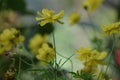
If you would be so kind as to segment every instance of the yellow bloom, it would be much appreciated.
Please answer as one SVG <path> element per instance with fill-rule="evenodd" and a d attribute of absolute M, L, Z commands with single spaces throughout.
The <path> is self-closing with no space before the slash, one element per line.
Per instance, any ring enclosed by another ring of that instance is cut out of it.
<path fill-rule="evenodd" d="M 38 49 L 41 47 L 42 43 L 46 41 L 47 40 L 46 36 L 41 36 L 40 34 L 36 34 L 33 38 L 31 38 L 29 43 L 29 47 L 32 51 L 33 53 L 38 54 Z"/>
<path fill-rule="evenodd" d="M 97 65 L 92 65 L 92 63 L 97 64 L 93 62 L 95 61 L 91 62 L 90 60 L 89 62 L 85 62 L 84 65 L 83 71 L 84 70 L 86 72 L 91 72 L 96 73 L 98 70 Z"/>
<path fill-rule="evenodd" d="M 93 71 L 91 72 L 96 72 L 98 68 L 98 65 L 103 65 L 106 63 L 102 60 L 107 56 L 107 53 L 105 52 L 100 52 L 96 50 L 91 49 L 93 48 L 87 47 L 85 48 L 81 48 L 77 51 L 78 55 L 78 57 L 82 62 L 83 60 L 84 67 L 85 65 L 84 70 L 87 71 L 91 71 L 89 72 Z"/>
<path fill-rule="evenodd" d="M 97 10 L 95 9 L 99 7 L 98 6 L 105 0 L 87 0 L 85 1 L 84 1 L 82 5 L 83 5 L 83 7 L 89 12 L 93 12 L 91 11 Z"/>
<path fill-rule="evenodd" d="M 107 55 L 107 53 L 105 52 L 101 52 L 101 53 L 96 50 L 94 50 L 88 53 L 90 54 L 88 55 L 89 57 L 85 60 L 87 64 L 97 66 L 99 64 L 104 64 L 104 62 L 102 61 Z"/>
<path fill-rule="evenodd" d="M 21 34 L 20 36 L 20 32 L 14 28 L 10 28 L 12 29 L 6 29 L 1 33 L 0 37 L 1 39 L 0 40 L 3 41 L 10 41 L 14 43 L 12 44 L 20 43 L 18 42 L 23 42 L 24 40 L 24 38 Z"/>
<path fill-rule="evenodd" d="M 16 44 L 20 42 L 23 42 L 25 38 L 23 38 L 25 37 L 21 35 L 19 31 L 14 28 L 11 28 L 11 31 L 14 36 L 13 41 L 14 44 Z"/>
<path fill-rule="evenodd" d="M 43 43 L 41 48 L 39 48 L 38 52 L 39 52 L 36 56 L 36 58 L 42 61 L 42 64 L 45 64 L 53 60 L 55 56 L 55 54 L 54 50 L 50 45 L 49 47 L 48 43 Z"/>
<path fill-rule="evenodd" d="M 69 15 L 70 24 L 72 25 L 76 23 L 80 20 L 80 14 L 76 12 L 74 12 Z"/>
<path fill-rule="evenodd" d="M 92 50 L 92 48 L 90 47 L 82 48 L 84 47 L 80 48 L 81 49 L 77 50 L 77 54 L 79 54 L 78 58 L 83 61 L 86 60 L 84 61 L 90 60 L 94 60 L 92 59 L 97 60 L 103 60 L 107 55 L 107 53 L 105 52 L 101 52 L 101 53 L 96 50 Z"/>
<path fill-rule="evenodd" d="M 101 52 L 101 53 L 95 50 L 94 49 L 91 53 L 91 56 L 89 60 L 85 62 L 85 64 L 84 65 L 89 68 L 87 69 L 93 72 L 97 72 L 98 70 L 98 65 L 105 65 L 106 64 L 103 60 L 107 55 L 107 53 L 105 52 Z"/>
<path fill-rule="evenodd" d="M 48 23 L 55 22 L 64 23 L 58 20 L 61 19 L 63 17 L 64 11 L 63 10 L 57 14 L 55 15 L 54 16 L 54 11 L 52 10 L 44 9 L 43 9 L 41 14 L 41 12 L 37 12 L 37 15 L 40 17 L 36 17 L 36 20 L 41 22 L 38 23 L 42 26 L 43 26 Z"/>
<path fill-rule="evenodd" d="M 7 51 L 11 50 L 11 49 L 13 45 L 8 41 L 4 41 L 6 42 L 0 42 L 0 55 Z"/>
<path fill-rule="evenodd" d="M 107 56 L 107 52 L 104 51 L 100 53 L 99 54 L 97 58 L 97 60 L 102 60 Z"/>
<path fill-rule="evenodd" d="M 77 51 L 78 56 L 79 54 L 78 58 L 82 61 L 88 59 L 89 56 L 92 49 L 91 47 L 87 47 L 85 48 L 83 47 L 78 50 Z"/>
<path fill-rule="evenodd" d="M 6 29 L 1 33 L 0 38 L 3 42 L 4 41 L 10 40 L 14 38 L 15 37 L 13 33 L 12 33 L 10 29 Z"/>
<path fill-rule="evenodd" d="M 6 51 L 8 51 L 12 49 L 12 48 L 16 46 L 14 45 L 17 45 L 17 43 L 21 42 L 25 39 L 24 38 L 21 34 L 20 36 L 20 32 L 14 28 L 10 28 L 12 29 L 5 29 L 0 35 L 0 54 L 2 54 Z"/>
<path fill-rule="evenodd" d="M 102 29 L 106 35 L 111 35 L 112 34 L 119 33 L 120 29 L 120 22 L 115 22 L 117 23 L 113 23 L 105 26 L 102 26 Z"/>
<path fill-rule="evenodd" d="M 89 58 L 91 59 L 98 60 L 103 60 L 107 55 L 107 53 L 105 52 L 98 52 L 97 50 L 93 50 L 93 52 L 92 50 Z"/>

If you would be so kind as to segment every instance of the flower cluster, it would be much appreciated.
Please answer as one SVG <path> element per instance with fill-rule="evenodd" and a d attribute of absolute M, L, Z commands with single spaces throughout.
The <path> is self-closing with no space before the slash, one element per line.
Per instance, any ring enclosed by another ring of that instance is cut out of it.
<path fill-rule="evenodd" d="M 117 23 L 113 23 L 105 26 L 102 26 L 102 29 L 106 35 L 109 35 L 119 33 L 120 29 L 120 22 L 115 22 Z"/>
<path fill-rule="evenodd" d="M 19 31 L 14 28 L 10 28 L 12 29 L 5 29 L 0 35 L 0 54 L 4 54 L 2 53 L 9 51 L 13 48 L 19 43 L 24 41 L 24 36 L 21 35 Z"/>
<path fill-rule="evenodd" d="M 48 23 L 55 22 L 62 23 L 64 23 L 58 20 L 61 19 L 63 17 L 64 11 L 63 10 L 57 14 L 55 15 L 54 16 L 54 11 L 52 10 L 44 9 L 43 9 L 41 14 L 41 12 L 37 12 L 38 17 L 36 17 L 36 20 L 41 22 L 38 23 L 42 26 L 43 26 Z"/>
<path fill-rule="evenodd" d="M 51 45 L 48 41 L 47 43 L 47 35 L 43 36 L 39 34 L 37 34 L 32 38 L 31 39 L 29 44 L 29 48 L 30 48 L 32 52 L 36 54 L 36 58 L 42 61 L 42 65 L 43 64 L 50 62 L 54 59 L 55 55 L 54 48 L 53 50 L 52 43 Z"/>
<path fill-rule="evenodd" d="M 75 73 L 73 72 L 75 78 L 79 78 L 82 79 L 80 78 L 87 80 L 94 80 L 92 79 L 96 80 L 96 77 L 97 79 L 98 75 L 100 75 L 100 79 L 102 80 L 106 80 L 107 79 L 103 76 L 99 74 L 101 74 L 99 70 L 99 66 L 102 65 L 102 66 L 106 65 L 106 62 L 103 60 L 106 58 L 107 54 L 108 53 L 104 51 L 102 52 L 97 51 L 99 50 L 93 49 L 91 47 L 87 47 L 85 48 L 81 48 L 78 50 L 77 51 L 78 56 L 77 57 L 79 60 L 83 62 L 84 66 L 85 67 L 81 70 L 80 74 L 79 72 Z M 41 34 L 37 34 L 30 40 L 30 44 L 29 46 L 32 51 L 32 52 L 36 54 L 36 58 L 42 61 L 43 65 L 44 64 L 51 62 L 54 58 L 56 53 L 55 52 L 51 44 L 49 43 L 47 43 L 47 38 L 44 36 L 39 35 Z M 42 26 L 43 26 L 48 23 L 53 22 L 60 22 L 59 20 L 63 14 L 63 12 L 60 12 L 55 19 L 53 13 L 54 15 L 54 11 L 46 9 L 43 9 L 41 14 L 39 11 L 38 14 L 39 16 L 40 14 L 40 18 L 36 17 L 37 22 L 39 20 L 42 22 L 38 23 Z M 88 1 L 84 2 L 84 8 L 88 10 L 88 12 L 91 12 L 95 10 L 103 1 L 104 0 L 86 0 Z M 69 16 L 70 24 L 72 25 L 78 22 L 80 18 L 80 14 L 79 14 L 76 12 L 69 14 Z M 118 28 L 118 23 L 114 25 L 115 27 L 116 25 Z M 106 32 L 106 31 L 105 27 L 103 30 Z M 110 26 L 114 26 L 112 25 L 110 25 Z M 93 76 L 94 74 L 95 76 L 95 77 Z"/>
<path fill-rule="evenodd" d="M 82 61 L 83 61 L 84 67 L 85 65 L 84 69 L 85 71 L 90 72 L 96 72 L 98 68 L 98 65 L 102 65 L 106 63 L 102 60 L 107 56 L 107 53 L 105 52 L 100 52 L 91 48 L 92 47 L 87 47 L 85 48 L 80 48 L 78 51 L 77 49 L 78 59 Z"/>

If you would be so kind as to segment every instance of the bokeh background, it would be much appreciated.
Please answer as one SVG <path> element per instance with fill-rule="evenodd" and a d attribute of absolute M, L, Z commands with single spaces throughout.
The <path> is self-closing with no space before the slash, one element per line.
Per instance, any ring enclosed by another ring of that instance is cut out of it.
<path fill-rule="evenodd" d="M 28 46 L 28 40 L 37 32 L 41 33 L 42 34 L 48 33 L 49 34 L 54 31 L 55 32 L 56 46 L 57 51 L 61 54 L 67 57 L 68 57 L 75 53 L 76 49 L 83 47 L 92 45 L 95 46 L 93 42 L 92 42 L 95 37 L 100 38 L 101 34 L 100 35 L 101 30 L 100 26 L 104 24 L 105 25 L 114 22 L 119 21 L 120 17 L 120 0 L 104 0 L 103 4 L 98 7 L 95 11 L 88 15 L 88 13 L 83 9 L 82 5 L 81 5 L 84 0 L 0 0 L 0 31 L 1 31 L 6 28 L 13 27 L 15 27 L 21 30 L 22 34 L 26 36 L 26 41 L 25 39 L 24 43 L 26 47 L 24 48 L 28 49 L 27 44 Z M 54 10 L 57 14 L 60 10 L 64 10 L 65 12 L 64 16 L 62 20 L 64 23 L 65 24 L 60 24 L 56 23 L 53 25 L 48 24 L 49 26 L 50 27 L 44 28 L 39 27 L 39 26 L 35 19 L 37 10 L 38 11 L 40 11 L 44 8 L 46 8 Z M 71 26 L 69 23 L 68 15 L 74 11 L 78 11 L 76 12 L 80 13 L 80 21 L 74 25 Z M 72 56 L 73 65 L 75 65 L 73 68 L 74 72 L 75 71 L 83 67 L 83 66 L 80 61 L 77 60 L 75 55 L 73 58 Z M 71 63 L 68 61 L 63 67 L 64 69 L 69 70 L 71 69 Z M 25 73 L 26 80 L 32 80 L 31 76 L 26 76 L 26 74 Z M 59 56 L 58 57 L 58 62 L 60 58 L 63 61 L 65 61 L 65 59 Z M 50 36 L 50 41 L 52 41 L 52 36 Z M 115 75 L 113 75 L 117 78 Z M 119 76 L 120 74 L 117 74 Z"/>

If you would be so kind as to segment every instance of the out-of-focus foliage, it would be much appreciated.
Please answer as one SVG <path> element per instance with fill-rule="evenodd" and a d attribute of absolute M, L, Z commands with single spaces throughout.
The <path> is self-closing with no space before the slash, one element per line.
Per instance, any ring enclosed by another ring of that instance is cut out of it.
<path fill-rule="evenodd" d="M 5 9 L 9 9 L 19 12 L 23 14 L 32 14 L 33 12 L 27 10 L 26 5 L 26 4 L 25 0 L 0 0 L 0 11 Z"/>

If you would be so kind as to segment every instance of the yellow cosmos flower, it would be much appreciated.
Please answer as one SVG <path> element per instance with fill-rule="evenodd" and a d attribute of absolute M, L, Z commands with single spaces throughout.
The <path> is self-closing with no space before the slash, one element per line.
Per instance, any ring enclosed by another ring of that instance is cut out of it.
<path fill-rule="evenodd" d="M 98 68 L 98 65 L 105 65 L 106 64 L 103 60 L 107 55 L 107 53 L 105 52 L 100 52 L 96 50 L 91 49 L 93 48 L 87 47 L 85 48 L 81 48 L 77 51 L 78 55 L 78 59 L 82 61 L 83 61 L 84 67 L 85 65 L 84 70 L 90 72 L 88 71 L 96 72 Z"/>
<path fill-rule="evenodd" d="M 24 38 L 21 34 L 20 36 L 20 32 L 14 28 L 10 28 L 12 29 L 5 29 L 0 35 L 0 54 L 2 54 L 6 51 L 8 51 L 12 49 L 14 46 L 15 48 L 15 44 L 16 45 L 19 43 L 24 41 Z"/>
<path fill-rule="evenodd" d="M 23 42 L 24 40 L 24 36 L 20 35 L 20 32 L 14 28 L 10 28 L 12 29 L 6 29 L 1 33 L 0 37 L 1 39 L 0 40 L 3 41 L 12 41 L 14 44 L 19 42 Z"/>
<path fill-rule="evenodd" d="M 98 71 L 97 65 L 93 65 L 92 64 L 92 63 L 96 64 L 95 63 L 90 61 L 91 62 L 85 62 L 84 64 L 84 68 L 82 69 L 86 72 L 90 72 L 95 73 Z"/>
<path fill-rule="evenodd" d="M 45 64 L 53 60 L 55 56 L 55 54 L 54 50 L 50 45 L 49 47 L 48 43 L 43 43 L 41 48 L 39 48 L 38 52 L 40 53 L 38 54 L 37 54 L 36 58 L 42 61 L 42 64 Z"/>
<path fill-rule="evenodd" d="M 76 12 L 74 12 L 69 15 L 70 24 L 72 25 L 76 23 L 80 20 L 80 14 Z"/>
<path fill-rule="evenodd" d="M 91 54 L 90 59 L 100 60 L 103 60 L 107 55 L 108 54 L 104 51 L 105 52 L 99 52 L 96 50 L 91 51 L 91 52 L 90 56 Z"/>
<path fill-rule="evenodd" d="M 46 34 L 45 36 L 41 36 L 40 34 L 36 34 L 33 38 L 31 38 L 29 43 L 29 47 L 33 53 L 38 54 L 38 50 L 41 46 L 43 42 L 46 42 L 47 38 Z"/>
<path fill-rule="evenodd" d="M 112 34 L 119 33 L 120 29 L 120 22 L 115 22 L 117 23 L 113 23 L 105 26 L 102 26 L 102 29 L 106 35 L 111 35 Z"/>
<path fill-rule="evenodd" d="M 84 1 L 82 5 L 83 5 L 83 6 L 88 12 L 92 12 L 98 8 L 98 6 L 105 0 L 88 0 Z"/>
<path fill-rule="evenodd" d="M 5 29 L 0 36 L 1 40 L 4 41 L 10 40 L 14 38 L 15 37 L 13 33 L 12 33 L 10 29 Z"/>
<path fill-rule="evenodd" d="M 82 61 L 87 59 L 91 56 L 89 56 L 92 49 L 91 47 L 87 47 L 85 48 L 83 47 L 79 49 L 79 51 L 78 49 L 76 53 L 79 55 L 78 58 L 79 59 Z"/>
<path fill-rule="evenodd" d="M 107 53 L 105 52 L 99 52 L 96 50 L 92 50 L 92 48 L 91 47 L 87 47 L 85 48 L 83 47 L 78 50 L 77 51 L 78 56 L 79 54 L 78 58 L 83 61 L 83 60 L 87 60 L 85 61 L 90 60 L 94 60 L 92 59 L 97 60 L 103 60 L 107 55 Z"/>
<path fill-rule="evenodd" d="M 38 23 L 42 26 L 43 26 L 48 23 L 54 22 L 58 22 L 62 24 L 64 23 L 58 20 L 61 19 L 63 17 L 64 11 L 63 10 L 58 13 L 59 14 L 54 15 L 54 11 L 52 10 L 44 9 L 43 9 L 41 14 L 41 12 L 37 12 L 38 17 L 36 17 L 36 20 L 41 22 Z"/>

